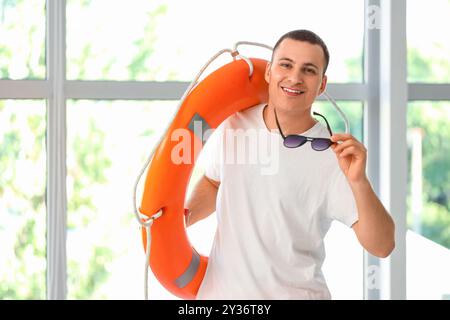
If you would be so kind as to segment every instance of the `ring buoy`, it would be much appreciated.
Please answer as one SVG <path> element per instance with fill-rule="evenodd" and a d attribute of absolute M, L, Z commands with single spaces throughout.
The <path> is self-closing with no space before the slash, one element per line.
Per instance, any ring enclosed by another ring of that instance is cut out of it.
<path fill-rule="evenodd" d="M 249 78 L 249 65 L 243 60 L 236 60 L 223 66 L 209 75 L 194 88 L 185 99 L 164 137 L 154 153 L 146 178 L 140 209 L 141 214 L 150 217 L 162 209 L 162 215 L 151 225 L 151 252 L 149 264 L 155 276 L 162 285 L 175 296 L 185 299 L 195 299 L 196 295 L 205 273 L 208 261 L 206 256 L 199 255 L 189 242 L 184 221 L 184 207 L 186 192 L 190 177 L 201 148 L 194 146 L 203 143 L 203 137 L 199 137 L 194 133 L 192 125 L 194 121 L 201 121 L 202 127 L 214 129 L 229 116 L 237 112 L 258 104 L 267 102 L 268 96 L 268 86 L 264 78 L 267 61 L 262 59 L 250 58 L 254 68 L 252 74 Z M 192 162 L 175 164 L 171 159 L 172 150 L 180 142 L 171 140 L 173 131 L 179 129 L 189 129 L 192 154 Z M 146 228 L 142 228 L 142 239 L 146 251 L 147 235 Z"/>

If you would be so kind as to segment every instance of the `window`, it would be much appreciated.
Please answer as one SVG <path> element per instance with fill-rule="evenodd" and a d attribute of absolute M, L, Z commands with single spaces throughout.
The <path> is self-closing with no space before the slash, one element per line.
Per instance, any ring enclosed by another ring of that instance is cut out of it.
<path fill-rule="evenodd" d="M 0 100 L 0 213 L 1 217 L 0 232 L 0 299 L 45 299 L 46 261 L 46 221 L 45 188 L 46 161 L 45 146 L 45 102 L 33 100 Z"/>

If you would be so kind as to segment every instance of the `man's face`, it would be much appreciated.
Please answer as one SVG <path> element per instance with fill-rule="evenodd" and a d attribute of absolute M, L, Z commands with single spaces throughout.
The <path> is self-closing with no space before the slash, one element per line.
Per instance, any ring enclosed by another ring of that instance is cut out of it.
<path fill-rule="evenodd" d="M 323 50 L 319 45 L 311 44 L 307 42 L 290 39 L 284 39 L 276 50 L 273 57 L 273 61 L 266 66 L 265 79 L 269 85 L 269 104 L 281 109 L 288 111 L 301 110 L 308 110 L 311 106 L 317 96 L 325 90 L 327 77 L 322 76 L 325 64 L 325 60 Z"/>

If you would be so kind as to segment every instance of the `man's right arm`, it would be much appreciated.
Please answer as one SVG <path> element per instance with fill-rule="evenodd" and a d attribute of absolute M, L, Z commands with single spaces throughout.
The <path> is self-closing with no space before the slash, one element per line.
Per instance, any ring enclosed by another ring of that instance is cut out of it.
<path fill-rule="evenodd" d="M 216 210 L 216 201 L 217 193 L 220 182 L 210 179 L 204 175 L 197 183 L 187 203 L 187 207 L 190 212 L 186 218 L 186 226 L 189 226 L 207 217 Z"/>

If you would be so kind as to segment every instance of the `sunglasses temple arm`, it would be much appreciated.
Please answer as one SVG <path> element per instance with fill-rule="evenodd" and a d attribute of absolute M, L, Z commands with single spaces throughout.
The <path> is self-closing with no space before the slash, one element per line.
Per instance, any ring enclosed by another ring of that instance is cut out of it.
<path fill-rule="evenodd" d="M 333 134 L 330 126 L 326 118 L 322 115 L 317 112 L 314 111 L 313 114 L 319 116 L 324 119 L 325 123 L 326 121 L 327 128 L 330 134 L 331 137 Z"/>
<path fill-rule="evenodd" d="M 325 91 L 324 90 L 323 94 L 328 100 L 329 101 L 331 102 L 343 119 L 345 124 L 345 133 L 347 133 L 348 134 L 350 132 L 349 127 L 349 122 L 346 116 L 342 110 L 339 107 L 333 98 Z"/>

